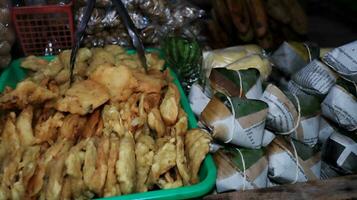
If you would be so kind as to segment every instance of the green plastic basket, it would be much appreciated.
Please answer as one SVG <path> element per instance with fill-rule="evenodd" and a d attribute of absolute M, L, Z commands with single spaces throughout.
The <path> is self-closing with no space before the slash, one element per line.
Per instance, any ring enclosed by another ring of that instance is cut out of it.
<path fill-rule="evenodd" d="M 202 165 L 200 170 L 199 175 L 201 181 L 195 185 L 187 186 L 182 187 L 173 189 L 159 190 L 146 192 L 106 198 L 101 198 L 107 200 L 117 200 L 140 199 L 190 199 L 194 198 L 201 197 L 211 191 L 215 183 L 216 177 L 216 168 L 211 155 L 207 155 Z M 6 86 L 15 87 L 17 83 L 24 79 L 26 76 L 26 71 L 20 67 L 21 61 L 23 59 L 17 59 L 12 62 L 9 67 L 5 69 L 0 77 L 0 92 L 2 92 Z M 197 127 L 197 122 L 191 109 L 189 105 L 187 97 L 185 95 L 176 75 L 171 69 L 170 72 L 174 79 L 173 81 L 177 86 L 180 92 L 181 97 L 180 102 L 188 117 L 188 125 L 190 129 Z M 52 60 L 54 56 L 45 56 L 44 59 L 48 60 Z M 155 51 L 161 54 L 160 50 L 154 49 L 148 49 L 149 52 Z M 136 51 L 130 50 L 126 51 L 130 54 L 134 54 Z"/>

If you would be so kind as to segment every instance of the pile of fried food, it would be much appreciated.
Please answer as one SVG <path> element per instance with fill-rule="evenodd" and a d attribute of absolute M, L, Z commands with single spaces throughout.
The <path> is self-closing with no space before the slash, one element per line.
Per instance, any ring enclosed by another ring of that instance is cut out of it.
<path fill-rule="evenodd" d="M 197 183 L 200 166 L 209 150 L 210 136 L 202 130 L 196 129 L 188 130 L 187 117 L 179 102 L 180 96 L 177 87 L 173 84 L 167 71 L 161 72 L 164 62 L 154 53 L 147 53 L 149 69 L 145 74 L 136 55 L 128 55 L 121 47 L 112 45 L 103 48 L 79 49 L 74 71 L 75 83 L 69 84 L 69 65 L 70 51 L 66 50 L 50 61 L 31 56 L 23 60 L 22 67 L 31 70 L 28 78 L 19 83 L 15 89 L 7 88 L 0 98 L 0 199 L 86 199 L 121 195 L 158 189 L 174 188 Z"/>

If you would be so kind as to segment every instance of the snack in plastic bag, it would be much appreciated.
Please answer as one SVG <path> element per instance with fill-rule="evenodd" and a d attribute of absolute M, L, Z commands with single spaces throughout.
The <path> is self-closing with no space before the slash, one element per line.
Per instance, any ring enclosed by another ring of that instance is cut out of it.
<path fill-rule="evenodd" d="M 255 68 L 259 70 L 262 77 L 265 79 L 269 76 L 271 69 L 269 62 L 266 58 L 262 57 L 264 53 L 262 49 L 255 45 L 246 45 L 244 46 L 238 46 L 221 49 L 206 52 L 205 51 L 203 55 L 204 59 L 203 65 L 205 69 L 209 72 L 213 68 L 220 68 L 225 67 L 229 69 L 236 70 L 246 69 L 251 68 Z"/>

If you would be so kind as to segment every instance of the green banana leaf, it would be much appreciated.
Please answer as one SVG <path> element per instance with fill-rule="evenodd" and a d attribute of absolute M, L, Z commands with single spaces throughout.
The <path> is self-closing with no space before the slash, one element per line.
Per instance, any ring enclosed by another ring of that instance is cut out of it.
<path fill-rule="evenodd" d="M 321 151 L 321 146 L 319 145 L 318 144 L 313 147 L 312 148 L 305 144 L 298 141 L 294 139 L 293 138 L 293 142 L 297 151 L 298 156 L 299 156 L 301 159 L 306 160 L 312 157 Z"/>
<path fill-rule="evenodd" d="M 238 118 L 246 116 L 260 111 L 266 109 L 268 109 L 268 103 L 267 105 L 264 101 L 249 99 L 244 99 L 237 97 L 232 97 L 231 99 L 235 113 L 235 118 Z M 232 106 L 227 98 L 227 96 L 221 93 L 216 93 L 215 96 L 223 102 L 228 108 L 232 110 Z"/>
<path fill-rule="evenodd" d="M 306 116 L 310 116 L 318 114 L 321 110 L 321 106 L 320 105 L 323 100 L 321 97 L 316 96 L 304 93 L 305 94 L 296 94 L 297 99 L 298 98 L 300 106 L 301 115 L 302 117 Z M 298 107 L 298 103 L 295 98 L 291 93 L 284 90 L 283 92 L 294 105 L 297 110 Z"/>
<path fill-rule="evenodd" d="M 338 78 L 336 84 L 342 87 L 346 90 L 351 94 L 357 98 L 357 86 L 353 84 L 353 83 L 342 78 Z"/>
<path fill-rule="evenodd" d="M 244 94 L 248 92 L 251 87 L 253 87 L 259 78 L 260 77 L 260 73 L 257 69 L 253 68 L 250 68 L 246 70 L 238 70 L 242 79 L 242 84 L 243 92 Z M 216 68 L 212 70 L 215 70 L 232 82 L 238 87 L 236 88 L 240 88 L 240 79 L 238 74 L 237 71 L 224 68 Z"/>
<path fill-rule="evenodd" d="M 231 146 L 225 146 L 224 148 L 219 150 L 220 151 L 221 151 L 231 159 L 239 169 L 243 170 L 243 167 L 242 158 L 238 150 L 237 150 L 238 148 L 241 152 L 242 153 L 245 164 L 245 168 L 247 169 L 249 168 L 258 161 L 261 157 L 265 156 L 264 151 L 264 149 L 253 149 L 239 148 Z"/>

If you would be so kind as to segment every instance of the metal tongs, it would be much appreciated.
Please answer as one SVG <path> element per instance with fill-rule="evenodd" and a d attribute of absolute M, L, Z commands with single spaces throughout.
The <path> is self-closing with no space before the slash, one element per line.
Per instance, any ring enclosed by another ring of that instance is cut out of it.
<path fill-rule="evenodd" d="M 116 8 L 121 19 L 125 26 L 132 41 L 133 45 L 137 52 L 139 56 L 140 61 L 145 70 L 147 70 L 147 64 L 144 47 L 142 42 L 139 36 L 136 28 L 128 13 L 128 12 L 121 0 L 112 0 L 113 4 Z M 89 21 L 95 5 L 96 0 L 88 0 L 85 8 L 83 17 L 76 32 L 75 37 L 75 42 L 72 48 L 70 60 L 70 84 L 72 84 L 74 80 L 73 79 L 73 72 L 76 58 L 79 47 L 82 41 L 84 36 L 85 30 Z"/>

